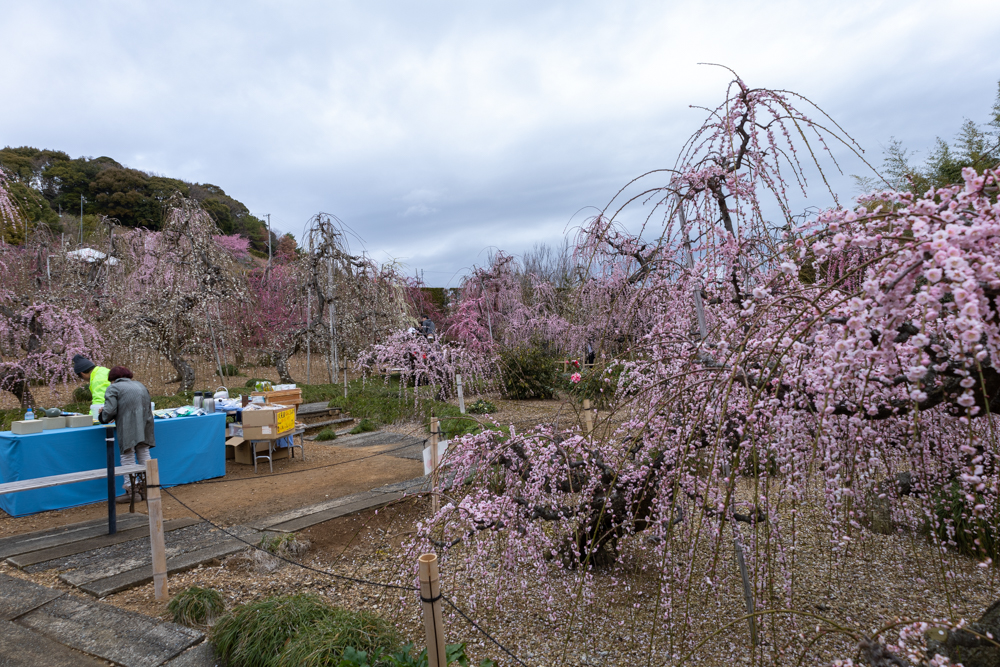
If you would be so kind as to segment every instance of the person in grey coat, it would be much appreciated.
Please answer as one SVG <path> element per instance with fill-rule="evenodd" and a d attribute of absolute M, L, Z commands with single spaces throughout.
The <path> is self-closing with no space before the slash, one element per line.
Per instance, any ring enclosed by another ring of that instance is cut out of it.
<path fill-rule="evenodd" d="M 117 366 L 110 370 L 108 377 L 111 384 L 106 390 L 104 406 L 99 415 L 99 420 L 103 425 L 115 420 L 122 465 L 143 464 L 150 459 L 149 450 L 155 446 L 154 423 L 149 392 L 143 384 L 133 379 L 133 373 L 125 367 Z M 125 478 L 125 499 L 131 496 L 130 478 Z"/>

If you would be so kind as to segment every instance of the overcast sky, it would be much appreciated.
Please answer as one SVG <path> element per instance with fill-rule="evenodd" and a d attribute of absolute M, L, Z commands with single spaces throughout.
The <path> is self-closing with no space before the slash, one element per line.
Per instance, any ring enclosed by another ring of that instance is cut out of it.
<path fill-rule="evenodd" d="M 688 105 L 715 106 L 722 101 L 729 74 L 698 62 L 728 64 L 751 86 L 795 90 L 821 106 L 879 162 L 882 145 L 893 135 L 913 149 L 927 149 L 937 135 L 951 139 L 964 117 L 984 121 L 996 95 L 1000 69 L 1000 2 L 751 2 L 432 2 L 260 2 L 0 1 L 0 39 L 5 57 L 0 73 L 0 144 L 66 150 L 72 157 L 109 155 L 129 167 L 219 186 L 260 216 L 270 212 L 274 228 L 299 235 L 309 217 L 319 211 L 334 213 L 361 236 L 364 248 L 379 261 L 398 260 L 436 286 L 456 286 L 465 268 L 484 261 L 489 247 L 520 253 L 537 241 L 555 242 L 608 201 L 626 181 L 650 169 L 672 166 L 682 143 L 701 123 L 705 113 Z M 844 195 L 854 195 L 849 178 L 834 183 Z M 863 174 L 863 165 L 847 160 L 845 172 Z"/>

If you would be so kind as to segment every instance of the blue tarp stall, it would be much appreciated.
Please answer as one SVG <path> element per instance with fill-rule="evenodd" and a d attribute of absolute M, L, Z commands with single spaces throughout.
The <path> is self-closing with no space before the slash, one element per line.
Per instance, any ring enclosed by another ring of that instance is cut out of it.
<path fill-rule="evenodd" d="M 9 431 L 0 432 L 0 483 L 106 468 L 105 426 L 58 429 L 30 435 L 16 435 Z M 159 472 L 162 486 L 173 486 L 225 475 L 225 414 L 154 420 L 156 446 L 150 450 L 151 456 L 159 461 Z M 43 511 L 68 508 L 107 500 L 107 479 L 94 480 L 4 495 L 0 495 L 0 509 L 12 516 L 22 516 Z M 122 478 L 117 478 L 116 489 L 119 494 L 123 491 Z"/>

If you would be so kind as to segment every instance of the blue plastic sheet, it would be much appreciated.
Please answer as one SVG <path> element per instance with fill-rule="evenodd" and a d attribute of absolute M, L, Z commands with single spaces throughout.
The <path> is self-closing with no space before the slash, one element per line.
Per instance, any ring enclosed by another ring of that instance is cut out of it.
<path fill-rule="evenodd" d="M 106 468 L 105 426 L 81 428 L 52 430 L 30 435 L 16 435 L 8 431 L 0 432 L 0 483 Z M 159 461 L 159 470 L 162 486 L 173 486 L 225 475 L 225 414 L 216 414 L 154 421 L 157 446 L 151 449 L 151 456 Z M 12 516 L 22 516 L 43 511 L 68 508 L 107 500 L 107 483 L 105 478 L 0 496 L 0 509 Z M 123 491 L 122 478 L 117 478 L 116 489 L 119 494 Z"/>

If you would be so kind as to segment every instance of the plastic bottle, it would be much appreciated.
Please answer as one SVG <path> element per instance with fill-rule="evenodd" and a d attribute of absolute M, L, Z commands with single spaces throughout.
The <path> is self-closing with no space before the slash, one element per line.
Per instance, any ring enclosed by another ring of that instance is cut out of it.
<path fill-rule="evenodd" d="M 25 420 L 34 420 L 35 418 L 33 410 L 31 406 L 29 406 L 25 414 L 24 419 Z"/>
<path fill-rule="evenodd" d="M 202 392 L 194 392 L 193 405 L 196 408 L 202 408 L 203 404 L 203 396 Z"/>

